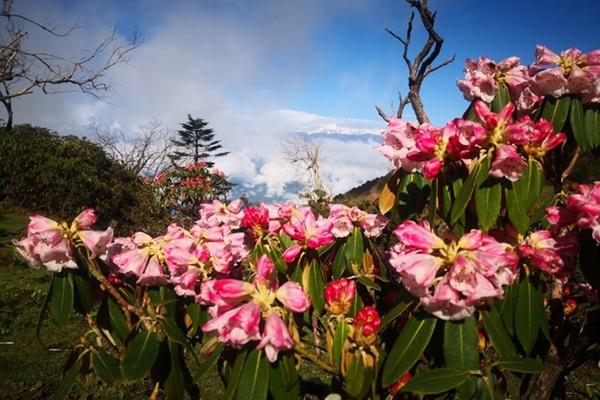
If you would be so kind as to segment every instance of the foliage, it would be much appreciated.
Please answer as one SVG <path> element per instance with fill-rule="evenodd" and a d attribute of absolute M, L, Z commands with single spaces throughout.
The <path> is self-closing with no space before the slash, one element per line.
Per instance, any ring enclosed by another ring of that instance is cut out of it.
<path fill-rule="evenodd" d="M 153 193 L 158 206 L 169 215 L 186 223 L 193 221 L 197 218 L 200 204 L 217 199 L 224 200 L 233 186 L 227 180 L 222 172 L 216 168 L 209 169 L 206 163 L 201 161 L 196 164 L 189 164 L 184 167 L 177 167 L 160 172 L 152 179 L 145 179 L 146 183 Z"/>
<path fill-rule="evenodd" d="M 178 139 L 170 139 L 176 150 L 169 156 L 172 162 L 176 165 L 181 162 L 191 162 L 195 165 L 202 161 L 209 167 L 213 166 L 215 162 L 209 161 L 210 158 L 221 157 L 230 153 L 228 152 L 215 152 L 222 148 L 219 140 L 214 140 L 215 134 L 213 130 L 207 127 L 209 123 L 199 118 L 194 118 L 188 113 L 188 121 L 181 124 L 182 129 L 177 131 L 178 135 Z"/>
<path fill-rule="evenodd" d="M 28 125 L 19 125 L 9 131 L 5 129 L 0 130 L 0 202 L 10 206 L 63 218 L 77 213 L 86 206 L 92 206 L 102 214 L 102 224 L 111 224 L 117 229 L 125 232 L 134 229 L 142 229 L 153 231 L 159 224 L 163 224 L 163 215 L 155 208 L 151 195 L 139 178 L 109 159 L 98 145 L 74 136 L 61 136 L 44 128 L 35 127 Z"/>
<path fill-rule="evenodd" d="M 472 102 L 464 116 L 440 128 L 391 118 L 380 150 L 395 167 L 379 198 L 380 216 L 340 204 L 328 204 L 328 216 L 317 216 L 311 208 L 288 203 L 250 207 L 238 200 L 228 204 L 217 201 L 200 205 L 200 218 L 188 229 L 173 223 L 158 237 L 140 231 L 130 237 L 113 238 L 113 230 L 94 231 L 95 211 L 86 209 L 69 224 L 32 215 L 26 236 L 14 245 L 32 266 L 54 272 L 44 309 L 58 326 L 77 312 L 86 314 L 90 329 L 75 347 L 67 364 L 59 393 L 67 395 L 75 382 L 95 377 L 111 384 L 151 380 L 154 396 L 200 398 L 199 376 L 216 364 L 228 399 L 298 398 L 306 387 L 297 367 L 311 363 L 330 379 L 329 390 L 354 399 L 411 396 L 458 395 L 462 398 L 519 398 L 546 399 L 558 391 L 557 380 L 576 366 L 598 358 L 598 256 L 600 252 L 600 181 L 563 192 L 563 185 L 582 152 L 595 150 L 600 144 L 593 86 L 572 85 L 569 74 L 577 67 L 586 79 L 600 79 L 588 65 L 600 63 L 596 51 L 585 55 L 572 49 L 559 56 L 540 46 L 536 65 L 528 69 L 513 58 L 499 63 L 484 59 L 468 62 L 466 79 L 458 85 Z M 542 189 L 549 178 L 556 193 L 549 200 Z M 382 214 L 394 214 L 400 221 L 393 224 Z M 547 74 L 564 86 L 548 85 Z M 193 377 L 191 364 L 200 371 Z"/>

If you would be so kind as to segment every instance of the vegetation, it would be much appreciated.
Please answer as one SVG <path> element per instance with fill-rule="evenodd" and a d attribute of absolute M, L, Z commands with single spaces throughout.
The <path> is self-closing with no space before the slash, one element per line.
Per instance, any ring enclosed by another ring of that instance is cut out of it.
<path fill-rule="evenodd" d="M 221 157 L 230 153 L 228 152 L 216 152 L 223 147 L 219 140 L 215 140 L 215 134 L 213 130 L 207 127 L 209 123 L 199 118 L 194 118 L 189 114 L 187 115 L 188 121 L 181 124 L 182 129 L 178 131 L 178 138 L 171 140 L 176 149 L 170 156 L 173 163 L 176 164 L 183 162 L 191 162 L 195 165 L 202 161 L 204 161 L 208 167 L 212 167 L 215 163 L 209 160 L 210 158 Z"/>

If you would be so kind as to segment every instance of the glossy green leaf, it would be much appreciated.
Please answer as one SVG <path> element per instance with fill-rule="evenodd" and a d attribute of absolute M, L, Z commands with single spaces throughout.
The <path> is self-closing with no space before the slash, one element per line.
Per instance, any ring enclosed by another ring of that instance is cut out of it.
<path fill-rule="evenodd" d="M 91 365 L 96 375 L 106 384 L 111 384 L 122 377 L 119 368 L 119 361 L 102 349 L 94 349 L 91 356 Z"/>
<path fill-rule="evenodd" d="M 359 270 L 362 265 L 362 261 L 364 252 L 364 244 L 362 232 L 360 228 L 354 227 L 352 234 L 348 238 L 346 242 L 345 249 L 345 254 L 346 262 L 351 266 L 353 271 Z"/>
<path fill-rule="evenodd" d="M 533 348 L 537 339 L 542 316 L 540 313 L 539 301 L 543 302 L 541 291 L 527 278 L 524 278 L 519 285 L 517 303 L 515 311 L 515 329 L 516 335 L 527 354 L 529 354 Z"/>
<path fill-rule="evenodd" d="M 242 351 L 238 353 L 238 354 L 229 373 L 226 377 L 226 385 L 224 397 L 225 400 L 229 400 L 233 399 L 238 387 L 240 382 L 240 378 L 242 374 L 247 356 L 248 355 L 247 351 Z"/>
<path fill-rule="evenodd" d="M 460 322 L 445 321 L 444 326 L 444 340 L 443 345 L 445 361 L 448 368 L 462 368 L 472 370 L 479 369 L 478 330 L 477 323 L 474 316 L 471 316 Z M 467 377 L 461 385 L 457 385 L 457 390 L 461 394 L 461 398 L 471 398 L 474 394 L 476 390 L 476 381 L 475 377 Z"/>
<path fill-rule="evenodd" d="M 52 319 L 58 327 L 62 327 L 66 325 L 73 311 L 74 303 L 74 285 L 72 276 L 68 271 L 63 271 L 60 273 L 55 273 L 50 296 L 49 309 Z"/>
<path fill-rule="evenodd" d="M 192 326 L 191 331 L 195 331 L 201 323 L 201 313 L 202 311 L 200 305 L 196 303 L 191 303 L 186 305 L 186 310 L 189 316 L 192 321 Z"/>
<path fill-rule="evenodd" d="M 543 170 L 540 164 L 532 158 L 530 158 L 528 166 L 520 179 L 512 184 L 523 207 L 525 213 L 528 213 L 539 199 L 544 181 L 544 175 Z"/>
<path fill-rule="evenodd" d="M 506 286 L 505 285 L 504 298 L 501 305 L 500 311 L 502 316 L 502 319 L 507 331 L 512 335 L 514 334 L 514 315 L 517 301 L 518 297 L 518 283 L 513 283 L 512 285 Z"/>
<path fill-rule="evenodd" d="M 490 105 L 491 111 L 497 113 L 504 108 L 507 104 L 511 102 L 510 94 L 506 85 L 504 84 L 500 84 L 498 93 L 494 97 Z"/>
<path fill-rule="evenodd" d="M 597 148 L 600 144 L 600 109 L 597 105 L 593 105 L 585 111 L 584 116 L 584 123 L 588 142 L 591 148 Z"/>
<path fill-rule="evenodd" d="M 577 97 L 573 97 L 570 102 L 569 121 L 570 126 L 573 134 L 577 142 L 583 151 L 591 148 L 586 130 L 584 116 L 583 107 L 579 98 Z"/>
<path fill-rule="evenodd" d="M 429 182 L 420 173 L 417 172 L 406 175 L 402 180 L 398 191 L 397 204 L 398 215 L 400 219 L 404 219 L 415 216 L 422 212 L 427 204 L 431 189 Z"/>
<path fill-rule="evenodd" d="M 514 227 L 521 233 L 524 234 L 527 230 L 529 226 L 529 219 L 527 213 L 525 209 L 525 205 L 518 195 L 517 191 L 514 186 L 514 183 L 511 182 L 505 190 L 506 206 L 509 218 Z"/>
<path fill-rule="evenodd" d="M 381 286 L 374 281 L 374 280 L 369 277 L 362 275 L 357 278 L 357 279 L 361 284 L 370 289 L 372 289 L 376 291 L 381 291 Z"/>
<path fill-rule="evenodd" d="M 183 358 L 183 354 L 179 346 L 174 343 L 169 343 L 170 361 L 170 365 L 168 377 L 164 383 L 164 388 L 170 400 L 180 400 L 184 398 L 185 379 L 184 372 L 185 365 L 181 365 L 184 363 Z"/>
<path fill-rule="evenodd" d="M 274 400 L 298 399 L 300 395 L 300 380 L 296 370 L 294 356 L 291 354 L 284 354 L 280 353 L 276 363 L 271 364 L 269 391 Z"/>
<path fill-rule="evenodd" d="M 58 390 L 54 393 L 53 398 L 55 400 L 62 400 L 67 399 L 70 392 L 76 380 L 80 370 L 81 365 L 78 359 L 64 375 L 62 379 Z"/>
<path fill-rule="evenodd" d="M 218 343 L 214 350 L 212 352 L 209 357 L 201 361 L 199 366 L 195 371 L 195 375 L 194 377 L 196 381 L 211 369 L 215 367 L 224 347 L 224 343 Z M 193 348 L 191 351 L 195 351 Z"/>
<path fill-rule="evenodd" d="M 537 359 L 527 358 L 513 357 L 504 360 L 500 360 L 498 363 L 499 366 L 504 369 L 510 371 L 524 373 L 538 373 L 543 371 L 545 367 L 542 361 Z"/>
<path fill-rule="evenodd" d="M 484 231 L 487 231 L 494 226 L 500 213 L 502 196 L 502 188 L 501 183 L 497 180 L 489 178 L 475 190 L 475 200 L 477 216 L 480 224 Z"/>
<path fill-rule="evenodd" d="M 343 275 L 346 269 L 346 259 L 345 255 L 346 251 L 345 248 L 346 244 L 345 240 L 338 249 L 335 255 L 332 265 L 332 274 L 334 279 L 340 279 Z"/>
<path fill-rule="evenodd" d="M 360 356 L 354 355 L 346 372 L 344 389 L 353 399 L 362 399 L 368 394 L 373 373 L 373 369 L 364 367 L 362 360 Z"/>
<path fill-rule="evenodd" d="M 428 345 L 436 325 L 437 319 L 431 316 L 427 316 L 423 318 L 419 318 L 413 315 L 408 320 L 398 336 L 385 361 L 382 374 L 382 383 L 384 387 L 388 387 L 394 383 L 406 372 L 413 366 Z"/>
<path fill-rule="evenodd" d="M 128 336 L 129 332 L 125 316 L 122 310 L 112 298 L 108 297 L 106 302 L 109 319 L 112 330 L 122 341 Z"/>
<path fill-rule="evenodd" d="M 241 400 L 262 400 L 267 398 L 269 383 L 270 366 L 262 350 L 253 350 L 250 353 L 246 361 L 245 361 L 243 370 L 241 374 L 239 384 L 236 393 L 236 399 Z"/>
<path fill-rule="evenodd" d="M 308 283 L 308 291 L 313 307 L 318 313 L 322 312 L 325 304 L 324 291 L 325 284 L 323 278 L 319 263 L 317 261 L 313 261 L 307 268 L 309 268 Z"/>
<path fill-rule="evenodd" d="M 172 319 L 160 318 L 160 322 L 164 332 L 169 339 L 173 342 L 186 346 L 189 344 L 185 335 L 182 331 Z"/>
<path fill-rule="evenodd" d="M 412 302 L 400 302 L 390 310 L 382 317 L 380 327 L 380 331 L 381 331 L 401 315 L 411 306 Z"/>
<path fill-rule="evenodd" d="M 471 121 L 478 122 L 479 120 L 475 112 L 475 106 L 474 108 L 475 101 L 472 101 L 466 111 L 463 114 L 462 119 L 468 120 Z"/>
<path fill-rule="evenodd" d="M 470 375 L 470 370 L 462 368 L 440 368 L 425 372 L 424 372 L 410 379 L 402 391 L 412 392 L 421 395 L 442 393 L 455 388 L 463 384 Z"/>
<path fill-rule="evenodd" d="M 269 237 L 267 238 L 269 245 L 269 251 L 268 251 L 270 259 L 272 260 L 278 272 L 282 274 L 286 274 L 288 269 L 287 263 L 283 260 L 282 256 L 282 252 L 279 247 L 273 239 L 272 241 Z"/>
<path fill-rule="evenodd" d="M 72 276 L 75 290 L 75 294 L 74 303 L 76 310 L 84 314 L 88 313 L 94 306 L 94 290 L 91 283 L 88 275 L 82 271 L 76 270 L 78 271 L 74 271 Z"/>
<path fill-rule="evenodd" d="M 542 112 L 542 118 L 546 119 L 552 123 L 554 128 L 554 133 L 560 132 L 563 128 L 569 112 L 569 107 L 571 99 L 565 96 L 557 99 L 551 96 L 547 96 L 545 100 Z"/>
<path fill-rule="evenodd" d="M 127 348 L 121 367 L 121 372 L 124 379 L 131 381 L 139 380 L 145 377 L 153 365 L 158 355 L 160 340 L 157 334 L 152 332 L 141 332 L 134 338 Z"/>
<path fill-rule="evenodd" d="M 340 320 L 339 324 L 337 325 L 336 330 L 334 335 L 333 346 L 333 357 L 334 365 L 338 368 L 340 368 L 342 357 L 343 352 L 344 344 L 351 330 L 351 328 L 344 320 Z"/>
<path fill-rule="evenodd" d="M 485 331 L 490 339 L 493 347 L 500 358 L 501 359 L 512 357 L 516 355 L 516 350 L 511 338 L 503 324 L 502 317 L 496 308 L 492 306 L 491 310 L 484 310 L 480 312 L 483 319 L 484 327 Z"/>
<path fill-rule="evenodd" d="M 478 182 L 481 169 L 480 164 L 475 161 L 474 164 L 473 169 L 461 186 L 460 190 L 456 196 L 450 216 L 450 221 L 451 225 L 455 225 L 458 220 L 462 217 L 474 191 L 477 182 Z"/>

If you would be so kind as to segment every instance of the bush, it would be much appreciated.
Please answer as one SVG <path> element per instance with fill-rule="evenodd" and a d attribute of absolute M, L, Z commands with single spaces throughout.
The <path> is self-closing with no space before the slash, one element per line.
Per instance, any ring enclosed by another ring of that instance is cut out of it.
<path fill-rule="evenodd" d="M 103 218 L 101 224 L 114 226 L 120 232 L 144 228 L 152 231 L 155 224 L 164 217 L 155 206 L 152 194 L 143 184 L 141 179 L 108 158 L 101 147 L 87 140 L 72 136 L 61 136 L 45 128 L 28 125 L 19 125 L 10 130 L 0 129 L 0 202 L 6 206 L 20 208 L 35 212 L 48 214 L 58 219 L 64 219 L 79 212 L 85 207 L 94 207 Z"/>

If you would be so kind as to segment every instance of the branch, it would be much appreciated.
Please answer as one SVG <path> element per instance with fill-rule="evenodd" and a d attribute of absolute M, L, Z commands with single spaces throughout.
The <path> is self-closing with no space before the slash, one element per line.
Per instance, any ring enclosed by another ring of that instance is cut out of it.
<path fill-rule="evenodd" d="M 14 0 L 3 0 L 3 9 L 0 16 L 6 17 L 10 22 L 11 18 L 22 20 L 29 23 L 54 36 L 59 37 L 65 37 L 69 35 L 76 29 L 81 28 L 77 22 L 73 25 L 66 31 L 61 33 L 57 32 L 54 28 L 49 25 L 45 25 L 20 14 L 13 14 L 11 11 Z"/>

